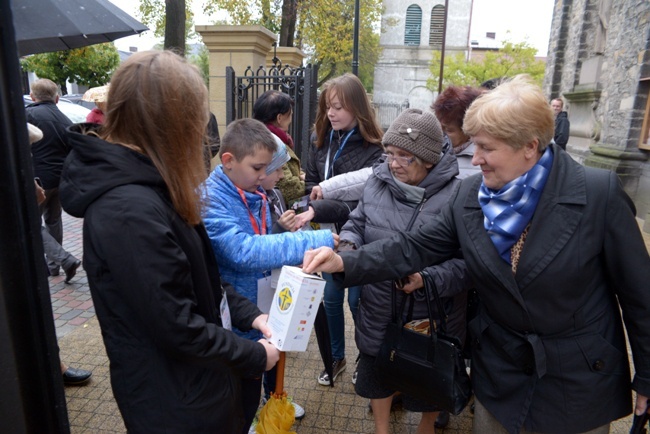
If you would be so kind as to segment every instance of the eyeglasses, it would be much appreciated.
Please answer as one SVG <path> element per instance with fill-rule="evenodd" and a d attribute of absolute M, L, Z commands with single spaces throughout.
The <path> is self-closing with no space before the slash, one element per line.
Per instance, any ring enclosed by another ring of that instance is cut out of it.
<path fill-rule="evenodd" d="M 396 161 L 399 166 L 403 167 L 407 167 L 415 161 L 416 159 L 415 157 L 411 157 L 397 156 L 390 154 L 382 154 L 382 157 L 386 160 L 388 164 L 392 164 L 393 161 Z"/>

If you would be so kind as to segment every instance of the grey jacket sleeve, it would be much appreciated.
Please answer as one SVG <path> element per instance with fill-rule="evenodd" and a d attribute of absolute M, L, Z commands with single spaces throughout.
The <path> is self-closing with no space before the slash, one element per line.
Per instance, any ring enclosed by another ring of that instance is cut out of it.
<path fill-rule="evenodd" d="M 359 170 L 338 175 L 319 183 L 320 188 L 321 187 L 324 199 L 332 199 L 346 201 L 358 201 L 361 197 L 367 180 L 372 173 L 372 167 L 366 167 Z"/>

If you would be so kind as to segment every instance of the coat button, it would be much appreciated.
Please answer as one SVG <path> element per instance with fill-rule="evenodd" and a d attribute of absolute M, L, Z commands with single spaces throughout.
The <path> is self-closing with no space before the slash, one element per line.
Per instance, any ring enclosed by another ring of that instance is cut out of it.
<path fill-rule="evenodd" d="M 599 359 L 597 359 L 593 364 L 592 366 L 595 371 L 599 371 L 603 370 L 605 366 L 605 362 L 603 360 Z"/>

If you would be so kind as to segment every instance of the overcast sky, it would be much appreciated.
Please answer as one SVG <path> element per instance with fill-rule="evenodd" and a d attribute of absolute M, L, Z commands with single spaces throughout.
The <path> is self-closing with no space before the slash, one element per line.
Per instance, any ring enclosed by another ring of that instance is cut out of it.
<path fill-rule="evenodd" d="M 511 33 L 511 41 L 520 42 L 527 38 L 528 42 L 537 48 L 539 56 L 546 56 L 554 4 L 554 0 L 474 0 L 471 28 L 470 39 L 482 40 L 487 32 L 495 32 L 498 41 L 505 39 L 508 29 Z M 137 46 L 139 50 L 149 49 L 158 42 L 151 34 L 153 32 L 146 32 L 142 35 L 119 39 L 115 43 L 118 49 L 127 51 L 130 46 Z M 137 10 L 138 2 L 131 0 L 109 0 L 126 12 L 137 18 Z M 189 0 L 194 5 L 195 19 L 195 24 L 210 24 L 207 18 L 200 13 L 201 0 Z"/>

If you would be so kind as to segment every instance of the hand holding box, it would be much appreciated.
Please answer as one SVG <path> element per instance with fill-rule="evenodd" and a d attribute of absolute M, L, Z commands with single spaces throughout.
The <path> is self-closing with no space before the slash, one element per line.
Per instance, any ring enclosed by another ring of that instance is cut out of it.
<path fill-rule="evenodd" d="M 317 276 L 304 273 L 297 267 L 284 266 L 281 271 L 269 314 L 268 324 L 272 331 L 272 336 L 269 340 L 281 351 L 305 351 L 307 347 L 317 311 L 324 293 L 325 281 Z"/>

